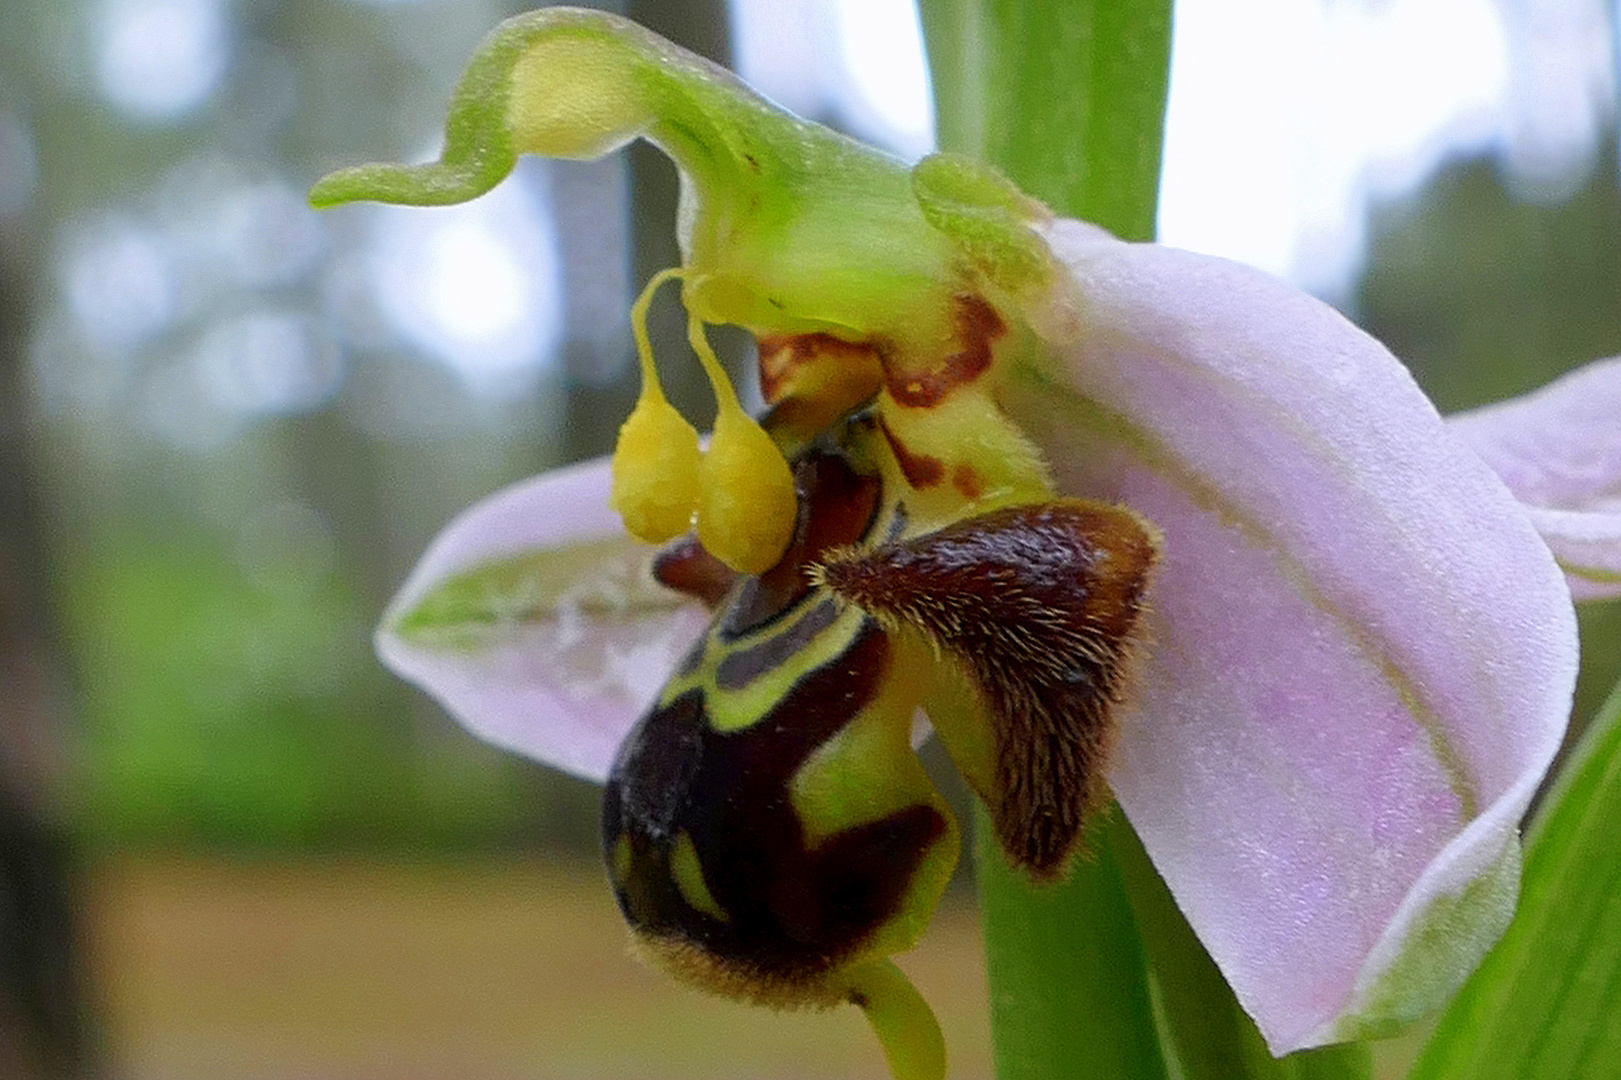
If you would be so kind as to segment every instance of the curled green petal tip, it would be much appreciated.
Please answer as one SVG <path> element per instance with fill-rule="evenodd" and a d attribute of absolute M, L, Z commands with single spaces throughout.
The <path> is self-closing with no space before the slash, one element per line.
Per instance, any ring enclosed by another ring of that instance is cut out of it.
<path fill-rule="evenodd" d="M 321 208 L 361 199 L 421 205 L 442 205 L 470 200 L 492 188 L 511 171 L 520 152 L 572 159 L 597 158 L 639 135 L 652 135 L 668 120 L 702 121 L 671 105 L 671 89 L 681 84 L 714 84 L 733 94 L 748 93 L 730 74 L 672 46 L 634 23 L 601 11 L 554 6 L 507 19 L 488 35 L 467 67 L 449 108 L 441 160 L 421 166 L 371 164 L 340 170 L 320 180 L 310 192 L 310 203 Z M 700 139 L 712 134 L 701 121 L 695 131 Z"/>
<path fill-rule="evenodd" d="M 446 123 L 444 147 L 438 162 L 419 165 L 373 163 L 342 169 L 325 176 L 312 187 L 308 197 L 311 206 L 323 209 L 353 201 L 370 200 L 411 205 L 449 205 L 468 201 L 490 190 L 510 173 L 517 158 L 506 120 L 505 100 L 511 72 L 522 49 L 521 35 L 513 35 L 514 19 L 495 29 L 486 39 L 469 64 L 451 102 Z"/>
<path fill-rule="evenodd" d="M 817 144 L 824 155 L 831 146 L 851 157 L 878 157 L 863 147 L 776 109 L 723 69 L 618 16 L 591 9 L 549 7 L 507 19 L 486 37 L 466 70 L 450 105 L 441 160 L 421 166 L 371 164 L 337 171 L 316 184 L 309 199 L 319 207 L 360 199 L 434 205 L 465 201 L 487 191 L 509 173 L 519 152 L 566 159 L 596 159 L 640 135 L 657 143 L 706 191 L 736 183 L 758 187 L 782 181 L 781 170 L 804 155 L 790 152 Z"/>
<path fill-rule="evenodd" d="M 353 201 L 372 201 L 421 206 L 451 205 L 468 201 L 490 190 L 511 171 L 515 158 L 509 155 L 504 161 L 484 155 L 483 159 L 459 163 L 445 161 L 415 166 L 375 163 L 342 169 L 325 176 L 312 187 L 308 195 L 308 204 L 317 209 L 326 209 Z"/>
<path fill-rule="evenodd" d="M 882 335 L 904 339 L 908 328 L 926 323 L 935 338 L 943 307 L 955 290 L 953 245 L 922 218 L 902 162 L 785 112 L 755 93 L 729 72 L 618 16 L 595 10 L 547 7 L 505 21 L 485 39 L 453 94 L 440 160 L 417 166 L 370 164 L 337 171 L 314 185 L 309 200 L 320 208 L 360 199 L 424 205 L 464 202 L 490 189 L 510 172 L 519 153 L 578 160 L 598 157 L 640 136 L 669 154 L 683 174 L 688 201 L 678 228 L 688 279 L 684 299 L 704 322 L 739 324 L 758 333 L 830 333 L 849 341 Z"/>

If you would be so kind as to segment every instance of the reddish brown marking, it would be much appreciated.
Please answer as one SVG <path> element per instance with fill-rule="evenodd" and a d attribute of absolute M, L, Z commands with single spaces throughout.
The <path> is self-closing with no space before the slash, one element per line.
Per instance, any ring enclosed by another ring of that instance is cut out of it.
<path fill-rule="evenodd" d="M 652 566 L 653 577 L 663 585 L 700 601 L 710 608 L 717 607 L 738 576 L 701 546 L 694 534 L 689 533 L 672 541 L 656 553 Z"/>
<path fill-rule="evenodd" d="M 984 487 L 982 479 L 974 468 L 966 463 L 959 463 L 955 468 L 953 474 L 953 484 L 957 491 L 966 498 L 972 500 L 977 499 L 983 493 Z"/>
<path fill-rule="evenodd" d="M 889 429 L 887 425 L 880 423 L 880 427 L 906 480 L 914 489 L 924 490 L 938 485 L 944 479 L 944 465 L 940 459 L 927 455 L 912 453 Z"/>
<path fill-rule="evenodd" d="M 758 338 L 759 366 L 762 397 L 767 404 L 776 404 L 782 394 L 788 391 L 795 375 L 808 363 L 822 361 L 849 367 L 859 367 L 870 363 L 873 355 L 872 346 L 848 342 L 824 333 L 812 333 L 792 336 L 769 335 Z"/>
<path fill-rule="evenodd" d="M 761 394 L 766 403 L 771 404 L 776 402 L 788 377 L 803 364 L 806 358 L 796 346 L 797 338 L 776 335 L 762 336 L 757 340 L 759 373 Z"/>
<path fill-rule="evenodd" d="M 955 297 L 957 336 L 962 348 L 925 369 L 917 370 L 892 367 L 890 361 L 896 359 L 892 353 L 885 353 L 885 382 L 890 395 L 902 405 L 923 408 L 935 406 L 955 389 L 976 379 L 988 369 L 992 360 L 991 343 L 1006 332 L 1006 324 L 990 304 L 978 296 L 964 293 Z"/>
<path fill-rule="evenodd" d="M 820 559 L 829 548 L 854 544 L 866 536 L 878 511 L 880 490 L 879 478 L 857 473 L 841 455 L 811 452 L 795 464 L 795 482 L 801 502 L 794 538 L 779 563 L 759 576 L 745 578 L 723 618 L 723 632 L 734 639 L 780 617 L 811 592 L 803 567 Z"/>

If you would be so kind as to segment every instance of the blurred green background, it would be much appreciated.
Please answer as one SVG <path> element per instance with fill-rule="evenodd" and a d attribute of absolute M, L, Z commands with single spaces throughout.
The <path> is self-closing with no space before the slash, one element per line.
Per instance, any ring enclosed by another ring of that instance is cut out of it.
<path fill-rule="evenodd" d="M 363 159 L 423 159 L 433 151 L 447 93 L 479 37 L 520 5 L 471 0 L 8 0 L 0 46 L 0 774 L 7 878 L 0 991 L 0 1076 L 442 1076 L 874 1076 L 882 1067 L 857 1018 L 764 1017 L 673 990 L 631 966 L 595 864 L 595 790 L 481 745 L 375 663 L 368 639 L 377 614 L 439 525 L 476 497 L 548 465 L 605 451 L 634 394 L 625 309 L 636 284 L 673 262 L 674 172 L 646 147 L 589 165 L 526 163 L 499 193 L 463 211 L 305 210 L 301 192 L 324 170 Z M 1360 241 L 1337 278 L 1302 256 L 1294 268 L 1407 360 L 1445 411 L 1523 391 L 1589 359 L 1621 352 L 1621 232 L 1613 69 L 1602 64 L 1581 98 L 1598 125 L 1545 176 L 1515 161 L 1513 140 L 1448 135 L 1412 176 L 1359 186 Z M 810 75 L 771 91 L 824 119 L 916 154 L 918 133 L 885 126 L 882 100 L 839 94 L 861 56 L 828 37 L 861 28 L 883 50 L 891 5 L 642 2 L 615 8 L 725 63 L 741 39 L 764 76 Z M 941 1006 L 962 1076 L 988 1072 L 982 976 L 966 892 L 916 959 L 918 979 Z M 1603 5 L 1528 4 L 1501 20 L 1510 78 L 1536 78 L 1549 41 L 1613 57 L 1614 33 Z M 1579 723 L 1621 671 L 1621 604 L 1587 611 Z M 709 406 L 695 367 L 666 364 L 672 396 L 701 426 Z M 684 349 L 674 307 L 654 311 L 656 350 L 668 358 Z M 1587 22 L 1535 16 L 1563 7 L 1588 11 Z M 747 364 L 747 342 L 723 338 L 733 364 Z"/>

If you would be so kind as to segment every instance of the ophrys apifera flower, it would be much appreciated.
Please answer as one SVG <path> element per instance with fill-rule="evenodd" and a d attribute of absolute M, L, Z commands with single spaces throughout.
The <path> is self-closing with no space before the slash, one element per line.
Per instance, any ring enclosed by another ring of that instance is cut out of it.
<path fill-rule="evenodd" d="M 935 156 L 912 168 L 774 108 L 722 71 L 609 14 L 551 8 L 507 22 L 487 40 L 456 93 L 440 163 L 364 167 L 329 176 L 312 197 L 444 204 L 474 197 L 501 180 L 519 152 L 594 158 L 640 135 L 658 144 L 683 171 L 682 266 L 656 278 L 634 308 L 644 387 L 613 460 L 542 477 L 472 509 L 442 534 L 392 606 L 378 637 L 383 657 L 485 737 L 607 784 L 603 844 L 620 904 L 652 961 L 713 990 L 775 1004 L 856 1002 L 868 1011 L 899 1076 L 931 1076 L 943 1069 L 933 1018 L 887 958 L 914 943 L 956 859 L 957 827 L 910 752 L 913 716 L 921 708 L 994 819 L 1002 852 L 1035 880 L 1061 875 L 1091 812 L 1114 793 L 1198 934 L 1277 1053 L 1365 1033 L 1424 1012 L 1455 987 L 1508 920 L 1517 883 L 1517 824 L 1563 732 L 1577 653 L 1569 590 L 1532 517 L 1384 348 L 1321 303 L 1236 264 L 1114 238 L 1051 213 L 972 162 Z M 693 348 L 713 382 L 721 415 L 706 447 L 663 398 L 640 319 L 652 287 L 678 279 Z M 765 418 L 746 417 L 703 337 L 709 323 L 741 325 L 758 339 Z M 1615 572 L 1615 545 L 1598 536 L 1580 558 L 1589 578 Z"/>

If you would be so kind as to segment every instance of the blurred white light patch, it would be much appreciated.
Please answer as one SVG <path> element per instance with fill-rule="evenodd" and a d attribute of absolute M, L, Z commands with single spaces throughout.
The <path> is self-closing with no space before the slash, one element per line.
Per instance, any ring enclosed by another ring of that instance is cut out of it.
<path fill-rule="evenodd" d="M 1592 167 L 1602 126 L 1613 118 L 1615 85 L 1608 21 L 1602 0 L 1367 0 L 1183 0 L 1178 4 L 1160 224 L 1165 242 L 1249 262 L 1328 296 L 1343 295 L 1364 264 L 1369 204 L 1409 192 L 1453 155 L 1494 153 L 1523 194 L 1555 199 L 1569 194 Z"/>
<path fill-rule="evenodd" d="M 814 117 L 835 116 L 863 137 L 907 159 L 917 158 L 934 147 L 933 116 L 920 25 L 911 0 L 741 0 L 732 0 L 731 20 L 736 68 L 745 80 L 764 94 L 798 114 Z"/>
<path fill-rule="evenodd" d="M 116 351 L 131 349 L 168 328 L 175 318 L 177 301 L 176 272 L 173 253 L 157 230 L 130 223 L 111 221 L 83 228 L 69 244 L 63 263 L 66 302 L 78 325 L 90 341 L 104 349 Z"/>
<path fill-rule="evenodd" d="M 1503 161 L 1517 197 L 1553 203 L 1570 197 L 1589 176 L 1598 158 L 1594 148 L 1616 117 L 1617 61 L 1621 56 L 1621 27 L 1611 23 L 1616 9 L 1602 0 L 1537 0 L 1504 5 L 1511 52 L 1510 87 L 1507 95 Z"/>
<path fill-rule="evenodd" d="M 343 382 L 345 366 L 337 346 L 303 314 L 277 311 L 261 311 L 224 319 L 207 328 L 199 343 L 195 357 L 199 380 L 217 409 L 241 417 L 302 414 L 318 408 L 331 399 Z"/>
<path fill-rule="evenodd" d="M 390 207 L 376 211 L 376 232 L 369 274 L 382 312 L 414 344 L 446 363 L 473 392 L 500 399 L 525 394 L 540 371 L 554 362 L 561 334 L 561 284 L 556 238 L 548 208 L 539 203 L 528 184 L 510 180 L 479 199 L 459 206 L 421 210 Z"/>
<path fill-rule="evenodd" d="M 266 288 L 294 284 L 315 268 L 324 248 L 324 232 L 318 212 L 309 207 L 301 193 L 279 180 L 245 184 L 226 193 L 213 208 L 209 230 L 225 269 L 249 287 Z"/>
<path fill-rule="evenodd" d="M 909 0 L 836 0 L 835 9 L 848 85 L 844 102 L 858 121 L 875 122 L 896 152 L 909 159 L 921 156 L 934 148 L 934 120 L 922 36 L 915 4 Z"/>
<path fill-rule="evenodd" d="M 1359 3 L 1289 0 L 1187 0 L 1178 7 L 1160 220 L 1161 239 L 1170 244 L 1238 259 L 1330 295 L 1343 292 L 1362 267 L 1369 196 L 1392 196 L 1419 183 L 1450 154 L 1490 150 L 1499 127 L 1508 79 L 1508 45 L 1498 8 L 1489 0 L 1392 0 Z"/>
<path fill-rule="evenodd" d="M 839 47 L 835 28 L 823 0 L 734 0 L 729 4 L 731 44 L 735 69 L 752 87 L 794 113 L 810 118 L 824 114 L 827 104 L 826 56 Z"/>
<path fill-rule="evenodd" d="M 170 119 L 190 111 L 208 99 L 229 65 L 229 32 L 221 0 L 104 0 L 95 14 L 97 76 L 101 91 L 114 106 L 134 116 L 150 119 Z"/>
<path fill-rule="evenodd" d="M 134 412 L 143 427 L 172 446 L 201 456 L 219 452 L 240 434 L 241 417 L 220 408 L 193 357 L 183 354 L 164 357 L 142 369 L 133 394 Z"/>

